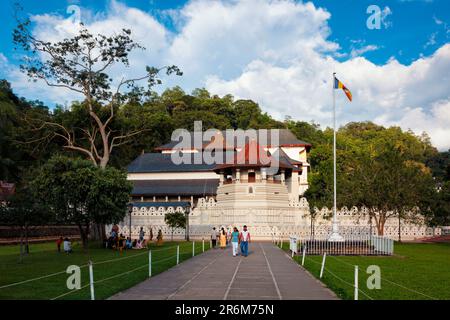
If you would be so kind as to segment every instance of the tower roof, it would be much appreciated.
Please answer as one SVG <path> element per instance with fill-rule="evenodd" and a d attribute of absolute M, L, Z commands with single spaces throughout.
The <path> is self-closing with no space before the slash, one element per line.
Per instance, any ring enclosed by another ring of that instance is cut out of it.
<path fill-rule="evenodd" d="M 256 140 L 251 140 L 245 144 L 243 148 L 236 153 L 232 161 L 228 161 L 215 167 L 214 170 L 217 171 L 224 169 L 231 168 L 252 168 L 273 167 L 277 167 L 285 169 L 300 170 L 294 166 L 286 160 L 280 157 L 275 157 L 271 156 L 269 152 L 264 149 Z"/>

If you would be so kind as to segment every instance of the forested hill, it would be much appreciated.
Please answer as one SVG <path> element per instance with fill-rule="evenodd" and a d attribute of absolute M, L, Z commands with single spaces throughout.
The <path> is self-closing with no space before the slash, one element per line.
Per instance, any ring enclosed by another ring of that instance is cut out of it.
<path fill-rule="evenodd" d="M 151 152 L 153 148 L 169 141 L 173 130 L 180 128 L 193 130 L 194 121 L 202 120 L 204 130 L 209 128 L 228 129 L 288 128 L 300 139 L 312 143 L 311 162 L 313 168 L 330 157 L 332 133 L 330 129 L 322 129 L 316 123 L 304 121 L 277 120 L 262 111 L 259 105 L 251 100 L 236 100 L 230 95 L 220 97 L 210 94 L 206 89 L 196 89 L 190 94 L 185 92 L 178 86 L 159 94 L 153 92 L 143 101 L 129 100 L 120 107 L 112 124 L 112 128 L 118 132 L 135 129 L 143 132 L 134 136 L 113 150 L 110 164 L 122 168 L 142 152 Z M 38 101 L 30 101 L 17 97 L 7 81 L 0 82 L 0 180 L 19 181 L 21 176 L 27 172 L 29 167 L 41 164 L 57 153 L 71 154 L 63 148 L 64 142 L 60 137 L 53 135 L 52 128 L 47 127 L 43 130 L 37 130 L 37 120 L 59 123 L 70 129 L 78 142 L 84 142 L 83 130 L 88 129 L 86 109 L 82 103 L 74 103 L 70 108 L 58 107 L 51 111 Z M 410 152 L 411 159 L 427 164 L 440 179 L 449 174 L 450 153 L 438 153 L 430 143 L 427 135 L 417 136 L 410 132 L 405 132 L 396 127 L 386 128 L 367 122 L 347 124 L 339 130 L 338 147 L 344 158 L 350 157 L 356 145 L 373 144 L 382 144 L 389 140 L 394 139 Z"/>

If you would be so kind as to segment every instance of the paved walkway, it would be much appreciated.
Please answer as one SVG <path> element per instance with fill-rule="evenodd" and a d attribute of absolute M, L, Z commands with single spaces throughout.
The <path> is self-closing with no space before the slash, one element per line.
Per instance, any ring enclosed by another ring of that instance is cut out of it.
<path fill-rule="evenodd" d="M 248 257 L 232 257 L 231 247 L 224 250 L 219 249 L 211 250 L 188 260 L 135 286 L 123 292 L 114 295 L 111 299 L 158 299 L 162 300 L 167 299 L 221 300 L 250 299 L 256 300 L 267 299 L 337 299 L 335 295 L 293 261 L 280 249 L 276 247 L 271 243 L 262 243 L 251 243 L 249 247 L 250 252 Z"/>

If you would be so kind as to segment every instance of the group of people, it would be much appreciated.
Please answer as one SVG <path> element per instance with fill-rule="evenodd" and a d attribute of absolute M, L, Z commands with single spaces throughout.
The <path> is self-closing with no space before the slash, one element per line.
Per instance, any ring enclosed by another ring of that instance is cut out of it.
<path fill-rule="evenodd" d="M 138 239 L 133 240 L 129 237 L 125 237 L 122 233 L 119 233 L 119 227 L 116 225 L 114 225 L 111 230 L 109 238 L 105 240 L 105 247 L 121 251 L 125 249 L 142 249 L 147 248 L 148 243 L 152 241 L 153 237 L 153 233 L 151 231 L 148 242 L 144 237 L 145 233 L 142 226 L 140 229 Z M 158 232 L 157 241 L 162 243 L 162 232 L 160 229 Z"/>
<path fill-rule="evenodd" d="M 60 254 L 61 250 L 61 246 L 63 247 L 63 251 L 66 253 L 73 253 L 71 241 L 68 237 L 63 238 L 62 235 L 56 242 L 57 246 L 57 250 Z"/>
<path fill-rule="evenodd" d="M 217 244 L 217 240 L 219 240 L 219 245 L 221 249 L 225 249 L 231 241 L 232 246 L 233 256 L 239 255 L 238 249 L 240 246 L 240 251 L 243 256 L 246 257 L 248 256 L 248 245 L 251 240 L 250 233 L 248 230 L 246 225 L 243 226 L 243 231 L 239 232 L 238 227 L 233 227 L 232 233 L 228 227 L 226 231 L 223 226 L 218 233 L 215 227 L 214 227 L 211 233 L 211 238 L 212 248 L 215 248 Z"/>

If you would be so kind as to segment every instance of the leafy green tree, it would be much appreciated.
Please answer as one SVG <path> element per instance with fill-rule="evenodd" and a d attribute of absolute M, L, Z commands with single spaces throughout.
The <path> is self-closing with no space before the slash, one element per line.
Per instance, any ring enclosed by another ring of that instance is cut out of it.
<path fill-rule="evenodd" d="M 371 218 L 375 223 L 378 233 L 382 234 L 386 220 L 391 217 L 397 216 L 400 222 L 405 220 L 414 221 L 420 218 L 419 213 L 425 213 L 431 207 L 425 203 L 433 192 L 434 185 L 430 170 L 422 163 L 429 156 L 437 151 L 427 142 L 409 132 L 404 132 L 398 127 L 385 128 L 369 122 L 362 123 L 350 123 L 338 130 L 337 137 L 337 207 L 348 206 L 366 207 Z M 326 128 L 321 135 L 320 142 L 312 149 L 309 159 L 311 166 L 309 177 L 310 188 L 305 195 L 310 203 L 318 207 L 325 205 L 331 208 L 333 197 L 332 189 L 333 181 L 332 130 Z"/>
<path fill-rule="evenodd" d="M 14 228 L 18 228 L 20 231 L 20 262 L 23 262 L 23 256 L 29 253 L 29 244 L 28 237 L 30 229 L 36 226 L 39 226 L 47 224 L 52 221 L 52 216 L 49 209 L 44 202 L 34 198 L 28 187 L 29 186 L 21 186 L 16 189 L 15 194 L 8 199 L 6 204 L 0 206 L 0 224 Z"/>
<path fill-rule="evenodd" d="M 87 160 L 69 158 L 62 156 L 55 156 L 39 169 L 31 184 L 34 196 L 46 202 L 52 210 L 57 222 L 71 224 L 75 224 L 79 229 L 84 248 L 86 248 L 92 224 L 104 224 L 117 223 L 123 219 L 127 212 L 127 205 L 132 187 L 130 182 L 126 178 L 126 173 L 111 167 L 103 169 L 97 167 L 91 162 Z"/>
<path fill-rule="evenodd" d="M 169 227 L 171 230 L 171 241 L 173 241 L 173 236 L 175 229 L 179 228 L 184 229 L 186 228 L 186 215 L 180 212 L 174 212 L 172 213 L 167 213 L 164 218 L 165 222 Z"/>
<path fill-rule="evenodd" d="M 298 139 L 311 143 L 315 147 L 321 144 L 325 143 L 326 140 L 324 134 L 319 125 L 313 122 L 310 123 L 302 121 L 295 121 L 289 120 L 285 121 L 287 128 L 295 134 Z"/>
<path fill-rule="evenodd" d="M 408 221 L 415 221 L 420 218 L 419 214 L 427 209 L 423 207 L 425 197 L 434 186 L 430 170 L 422 164 L 407 159 L 398 147 L 390 145 L 377 147 L 383 150 L 370 155 L 369 151 L 360 154 L 349 171 L 343 173 L 345 177 L 340 187 L 341 191 L 341 197 L 340 202 L 352 206 L 365 207 L 376 226 L 379 235 L 383 235 L 386 221 L 391 217 L 399 217 L 399 240 L 401 240 L 400 235 L 401 220 Z"/>
<path fill-rule="evenodd" d="M 446 181 L 448 182 L 443 183 L 441 187 L 430 197 L 426 199 L 428 200 L 426 204 L 429 209 L 427 212 L 427 221 L 429 225 L 433 227 L 440 226 L 446 226 L 450 225 L 450 181 Z"/>

